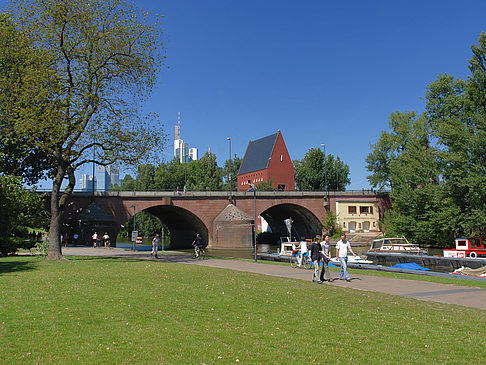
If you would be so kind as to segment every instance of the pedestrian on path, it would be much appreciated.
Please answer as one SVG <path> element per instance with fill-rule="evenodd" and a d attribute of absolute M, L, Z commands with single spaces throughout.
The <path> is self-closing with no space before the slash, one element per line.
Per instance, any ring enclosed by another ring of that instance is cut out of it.
<path fill-rule="evenodd" d="M 307 243 L 305 240 L 301 242 L 299 246 L 300 250 L 300 255 L 298 265 L 298 267 L 302 267 L 303 260 L 305 255 L 306 255 L 308 251 Z"/>
<path fill-rule="evenodd" d="M 314 272 L 312 281 L 321 284 L 322 282 L 320 279 L 320 271 L 319 273 L 320 268 L 321 254 L 322 249 L 320 243 L 320 236 L 316 236 L 318 237 L 318 242 L 313 242 L 310 246 L 310 252 L 311 258 L 313 262 L 314 268 Z"/>
<path fill-rule="evenodd" d="M 351 248 L 350 244 L 346 239 L 346 234 L 341 234 L 341 240 L 337 242 L 336 247 L 336 259 L 340 261 L 341 267 L 339 278 L 341 281 L 344 277 L 348 283 L 350 280 L 349 273 L 348 275 L 347 269 L 348 251 L 350 251 L 355 257 L 356 255 Z"/>
<path fill-rule="evenodd" d="M 159 238 L 159 234 L 156 234 L 152 241 L 152 248 L 151 257 L 153 254 L 155 258 L 158 258 L 158 250 Z"/>
<path fill-rule="evenodd" d="M 93 248 L 96 248 L 98 243 L 98 236 L 97 232 L 93 232 L 95 233 L 92 235 L 93 244 Z"/>
<path fill-rule="evenodd" d="M 325 242 L 321 242 L 322 254 L 322 259 L 323 267 L 321 270 L 320 277 L 320 281 L 327 281 L 331 282 L 331 278 L 329 269 L 328 264 L 331 257 L 331 250 L 330 237 L 326 234 L 324 241 Z M 320 236 L 316 236 L 319 238 L 319 242 L 320 240 Z"/>

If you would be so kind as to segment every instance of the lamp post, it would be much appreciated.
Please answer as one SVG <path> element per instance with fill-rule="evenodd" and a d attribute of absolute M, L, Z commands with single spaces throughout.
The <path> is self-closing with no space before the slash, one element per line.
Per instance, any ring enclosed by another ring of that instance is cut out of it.
<path fill-rule="evenodd" d="M 230 201 L 232 204 L 232 192 L 231 175 L 231 169 L 232 165 L 231 154 L 231 138 L 229 137 L 225 138 L 229 141 L 229 165 L 228 178 L 230 193 Z"/>
<path fill-rule="evenodd" d="M 132 240 L 132 248 L 134 252 L 135 250 L 135 244 L 136 236 L 134 241 L 133 232 L 136 232 L 136 226 L 135 209 L 135 205 L 130 205 L 129 209 L 133 207 L 133 225 Z"/>
<path fill-rule="evenodd" d="M 256 263 L 257 259 L 257 254 L 256 235 L 256 187 L 255 185 L 250 183 L 250 187 L 249 191 L 253 191 L 254 201 L 254 219 L 253 232 L 254 252 L 254 260 Z"/>
<path fill-rule="evenodd" d="M 325 144 L 321 144 L 322 149 L 323 147 L 324 159 L 324 183 L 327 189 L 327 171 L 326 173 L 327 166 L 326 159 Z"/>
<path fill-rule="evenodd" d="M 165 233 L 164 235 L 165 231 L 164 227 L 162 227 L 162 238 L 161 236 L 162 240 L 162 251 L 164 251 L 164 247 Z"/>

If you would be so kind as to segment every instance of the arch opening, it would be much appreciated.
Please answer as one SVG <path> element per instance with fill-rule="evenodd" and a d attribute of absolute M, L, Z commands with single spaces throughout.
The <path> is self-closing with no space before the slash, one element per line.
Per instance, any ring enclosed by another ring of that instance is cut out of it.
<path fill-rule="evenodd" d="M 209 235 L 208 230 L 204 223 L 195 215 L 188 210 L 178 207 L 166 205 L 160 205 L 145 209 L 144 211 L 153 215 L 160 219 L 169 229 L 171 238 L 171 247 L 180 249 L 185 248 L 192 248 L 192 244 L 198 232 L 206 245 L 209 241 Z"/>
<path fill-rule="evenodd" d="M 292 229 L 292 239 L 301 240 L 307 238 L 313 238 L 317 235 L 321 234 L 322 230 L 322 224 L 318 218 L 309 210 L 301 206 L 293 204 L 278 204 L 266 210 L 260 214 L 267 222 L 276 239 L 289 236 L 284 220 L 290 218 L 293 220 Z"/>

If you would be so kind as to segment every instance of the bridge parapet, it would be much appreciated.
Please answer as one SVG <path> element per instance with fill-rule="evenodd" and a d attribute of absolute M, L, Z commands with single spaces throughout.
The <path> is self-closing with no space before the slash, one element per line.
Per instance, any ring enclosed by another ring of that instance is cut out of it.
<path fill-rule="evenodd" d="M 89 192 L 74 192 L 72 196 L 83 197 L 88 197 L 92 196 L 99 197 L 146 198 L 168 197 L 187 198 L 195 197 L 202 198 L 209 197 L 207 198 L 216 197 L 225 198 L 230 196 L 230 191 L 224 191 L 144 191 L 135 190 L 131 191 L 109 191 Z M 339 197 L 375 196 L 380 193 L 367 190 L 359 191 L 309 191 L 257 191 L 254 193 L 259 197 L 279 197 L 286 198 L 309 197 L 330 197 L 328 198 Z M 253 192 L 246 191 L 242 192 L 232 192 L 231 195 L 236 198 L 240 197 L 245 198 L 254 196 Z"/>

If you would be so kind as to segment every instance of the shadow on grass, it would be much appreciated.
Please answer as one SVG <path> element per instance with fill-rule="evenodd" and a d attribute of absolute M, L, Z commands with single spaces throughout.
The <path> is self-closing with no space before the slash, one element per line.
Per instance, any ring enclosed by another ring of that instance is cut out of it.
<path fill-rule="evenodd" d="M 35 270 L 36 266 L 34 262 L 30 261 L 0 261 L 0 275 L 1 275 L 9 273 L 26 271 L 31 270 Z"/>
<path fill-rule="evenodd" d="M 64 257 L 70 261 L 94 261 L 92 262 L 99 261 L 107 261 L 126 262 L 136 262 L 142 260 L 140 259 L 135 258 L 115 257 L 109 257 L 89 256 L 66 256 Z"/>

